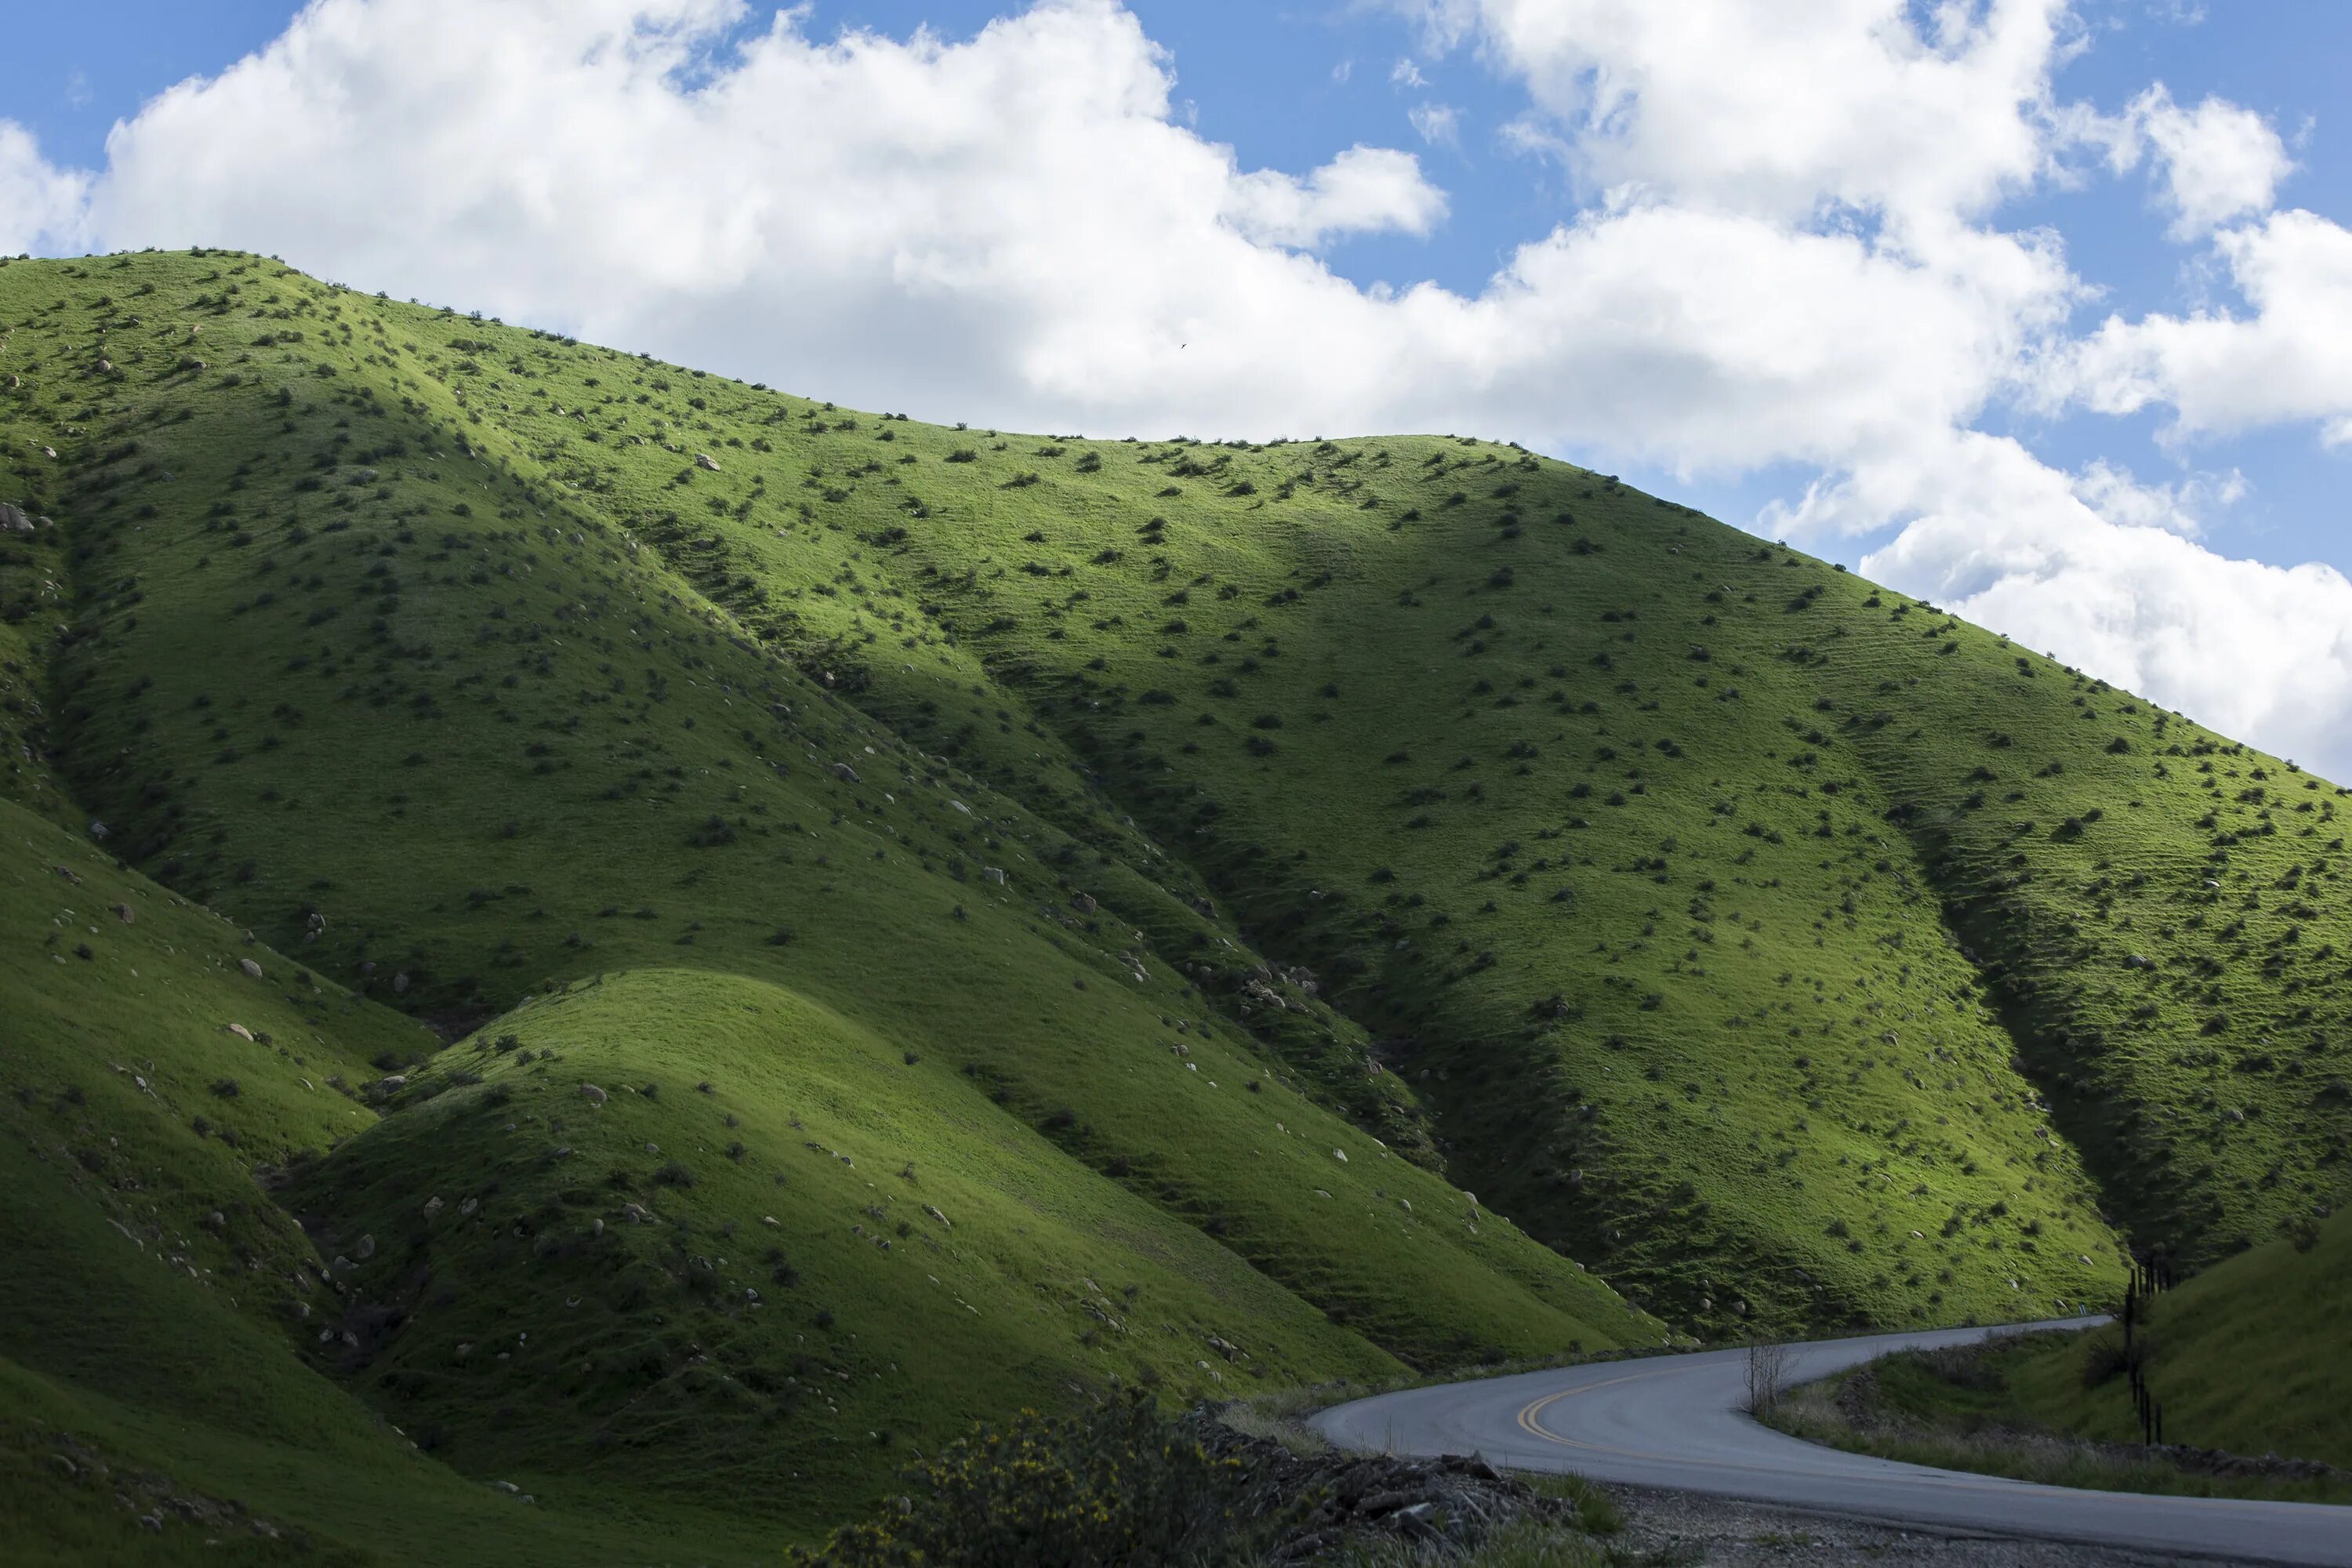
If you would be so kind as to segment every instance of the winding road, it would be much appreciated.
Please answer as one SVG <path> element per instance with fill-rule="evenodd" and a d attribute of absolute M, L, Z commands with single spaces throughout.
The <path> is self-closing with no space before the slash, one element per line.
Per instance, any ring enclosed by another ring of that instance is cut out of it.
<path fill-rule="evenodd" d="M 1336 1406 L 1313 1417 L 1310 1425 L 1343 1448 L 1419 1456 L 1472 1452 L 1510 1468 L 1576 1472 L 1597 1480 L 1745 1498 L 1832 1513 L 2165 1552 L 2308 1564 L 2352 1565 L 2352 1507 L 2084 1491 L 1905 1464 L 1819 1447 L 1764 1427 L 1743 1412 L 1746 1352 L 1736 1349 L 1612 1363 L 1401 1391 Z M 1956 1345 L 2021 1329 L 2088 1326 L 2086 1321 L 1879 1335 L 1792 1346 L 1789 1383 L 1807 1382 L 1895 1350 Z"/>

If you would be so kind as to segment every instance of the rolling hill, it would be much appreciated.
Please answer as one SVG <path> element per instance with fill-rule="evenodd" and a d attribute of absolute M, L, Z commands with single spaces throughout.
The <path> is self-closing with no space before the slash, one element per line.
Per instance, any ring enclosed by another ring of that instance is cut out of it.
<path fill-rule="evenodd" d="M 750 1553 L 765 1526 L 802 1531 L 866 1495 L 901 1448 L 1017 1402 L 1139 1380 L 1184 1394 L 1780 1327 L 2037 1317 L 2114 1294 L 2128 1247 L 2210 1261 L 2303 1220 L 2342 1185 L 2352 973 L 2335 786 L 1906 597 L 1575 467 L 1452 436 L 1214 445 L 1014 436 L 853 411 L 469 316 L 352 293 L 247 254 L 199 252 L 0 265 L 0 625 L 15 918 L 67 943 L 22 979 L 57 1025 L 7 1061 L 5 1114 L 47 1145 L 54 1197 L 11 1218 L 26 1247 L 139 1275 L 95 1227 L 152 1183 L 177 1195 L 163 1233 L 249 1213 L 258 1285 L 236 1306 L 162 1275 L 281 1373 L 289 1407 L 332 1396 L 394 1475 L 421 1463 L 368 1410 L 466 1477 L 512 1479 L 574 1521 L 601 1509 L 655 1545 L 683 1510 Z M 114 1384 L 121 1326 L 60 1321 L 8 1344 L 15 1374 L 121 1424 L 170 1392 Z M 127 988 L 125 934 L 85 915 L 120 901 L 195 923 Z M 134 1190 L 79 1155 L 132 1137 L 159 1163 Z M 509 1550 L 562 1559 L 561 1529 L 534 1523 Z"/>

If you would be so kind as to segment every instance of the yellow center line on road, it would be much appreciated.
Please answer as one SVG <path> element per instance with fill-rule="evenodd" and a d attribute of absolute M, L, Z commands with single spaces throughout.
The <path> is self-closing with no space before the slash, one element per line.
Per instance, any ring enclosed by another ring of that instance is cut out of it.
<path fill-rule="evenodd" d="M 1540 1412 L 1559 1401 L 1603 1389 L 1692 1370 L 1687 1367 L 1672 1367 L 1614 1378 L 1541 1397 L 1530 1402 L 1517 1413 L 1517 1425 L 1532 1435 L 1557 1444 L 1628 1458 L 1672 1461 L 1674 1457 L 1612 1447 L 1564 1436 L 1543 1426 L 1538 1418 Z"/>

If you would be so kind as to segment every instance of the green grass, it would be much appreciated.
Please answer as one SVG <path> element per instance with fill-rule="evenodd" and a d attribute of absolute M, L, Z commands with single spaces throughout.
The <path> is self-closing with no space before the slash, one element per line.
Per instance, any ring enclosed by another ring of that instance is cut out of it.
<path fill-rule="evenodd" d="M 2166 1441 L 2252 1456 L 2273 1453 L 2352 1469 L 2352 1369 L 2345 1352 L 2352 1338 L 2352 1229 L 2340 1214 L 2314 1227 L 2304 1249 L 2284 1238 L 2238 1255 L 2154 1299 L 2146 1331 L 2144 1373 L 2164 1410 Z M 2121 1330 L 2111 1327 L 2016 1354 L 2005 1362 L 2006 1405 L 2024 1420 L 2106 1443 L 2137 1441 L 2140 1434 L 2120 1360 Z"/>
<path fill-rule="evenodd" d="M 1842 1392 L 1861 1374 L 1851 1373 L 1792 1391 L 1766 1417 L 1772 1426 L 1810 1440 L 1910 1463 L 2004 1476 L 2046 1485 L 2155 1494 L 2335 1503 L 2352 1503 L 2352 1486 L 2339 1478 L 2213 1474 L 2140 1445 L 2137 1423 L 2112 1434 L 2068 1429 L 2063 1419 L 2080 1400 L 2053 1399 L 2048 1372 L 2059 1363 L 2079 1382 L 2084 1347 L 2076 1336 L 2036 1334 L 1981 1352 L 1907 1352 L 1883 1358 L 1865 1370 L 1869 1419 L 1857 1423 L 1841 1402 Z M 2109 1392 L 2127 1409 L 2129 1397 L 2118 1388 Z"/>
<path fill-rule="evenodd" d="M 151 1534 L 88 1467 L 69 1478 L 55 1457 L 93 1454 L 112 1471 L 163 1479 L 162 1494 L 232 1501 L 341 1562 L 674 1562 L 677 1526 L 691 1523 L 700 1561 L 765 1559 L 773 1538 L 687 1509 L 529 1510 L 423 1456 L 333 1378 L 333 1352 L 313 1357 L 318 1331 L 344 1324 L 343 1302 L 298 1226 L 255 1177 L 375 1122 L 375 1113 L 334 1087 L 376 1077 L 370 1058 L 421 1054 L 436 1043 L 411 1021 L 351 996 L 8 803 L 0 803 L 0 934 L 21 961 L 9 985 L 10 1047 L 0 1074 L 0 1532 L 57 1562 L 181 1561 L 217 1533 L 167 1514 L 164 1531 Z M 256 960 L 266 978 L 247 977 L 241 958 Z"/>
<path fill-rule="evenodd" d="M 915 1442 L 1013 1394 L 1154 1373 L 1173 1395 L 1229 1385 L 1236 1365 L 1179 1342 L 1214 1331 L 1268 1378 L 1306 1382 L 1659 1344 L 1668 1331 L 2020 1319 L 2113 1297 L 2127 1242 L 2201 1262 L 2279 1233 L 2343 1185 L 2351 973 L 2336 788 L 1914 602 L 1591 473 L 1496 445 L 1441 436 L 1214 447 L 956 431 L 834 406 L 462 315 L 350 294 L 255 257 L 213 251 L 0 266 L 2 495 L 57 526 L 0 541 L 0 705 L 24 829 L 104 822 L 107 853 L 277 950 L 243 1045 L 211 1002 L 172 1109 L 236 1128 L 244 1151 L 177 1132 L 158 1180 L 174 1237 L 227 1198 L 278 1276 L 359 1234 L 377 1237 L 364 1291 L 405 1315 L 304 1372 L 436 1436 L 459 1474 L 536 1454 L 550 1497 L 632 1476 L 740 1511 L 729 1477 L 768 1463 L 793 1479 L 751 1513 L 805 1534 L 888 1471 L 862 1434 Z M 59 1020 L 25 1115 L 88 1147 L 159 1113 L 110 1071 L 165 1025 L 98 976 L 121 936 L 41 972 Z M 770 1214 L 802 1286 L 720 1311 L 696 1268 Z M 452 1363 L 454 1343 L 545 1312 L 541 1274 L 583 1300 L 551 1335 L 580 1358 Z M 972 1318 L 941 1303 L 900 1224 L 961 1252 Z M 788 1382 L 797 1354 L 863 1381 L 838 1422 Z M 422 1224 L 419 1205 L 467 1193 L 508 1222 L 499 1234 Z M 1137 1289 L 1144 1335 L 1101 1331 L 1083 1281 Z M 981 1218 L 932 1236 L 905 1162 Z M 183 942 L 213 963 L 249 950 L 217 921 Z M 100 1365 L 120 1342 L 93 1328 L 51 1353 Z M 647 1377 L 641 1432 L 619 1415 L 633 1353 Z M 416 1068 L 405 1092 L 369 1092 L 384 1055 Z M 98 1108 L 75 1123 L 49 1107 L 71 1076 Z M 788 1317 L 827 1305 L 856 1352 Z M 236 1122 L 209 1105 L 218 1075 L 239 1077 Z M 593 1119 L 572 1072 L 614 1078 Z M 609 1214 L 633 1201 L 663 1221 L 617 1231 Z"/>

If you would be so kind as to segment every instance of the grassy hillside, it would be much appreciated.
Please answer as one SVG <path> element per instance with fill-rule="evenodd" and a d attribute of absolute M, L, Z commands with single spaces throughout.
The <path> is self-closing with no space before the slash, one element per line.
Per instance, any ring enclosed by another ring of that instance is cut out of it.
<path fill-rule="evenodd" d="M 2337 1475 L 2297 1475 L 2282 1467 L 2247 1468 L 2146 1447 L 2120 1324 L 2082 1332 L 2026 1334 L 1946 1351 L 1899 1354 L 1798 1392 L 1772 1415 L 1773 1424 L 1801 1437 L 1913 1463 L 1980 1470 L 2052 1484 L 2116 1489 L 2336 1502 L 2352 1497 L 2342 1477 L 2352 1468 L 2352 1384 L 2345 1355 L 2352 1326 L 2352 1233 L 2342 1213 L 2230 1258 L 2145 1302 L 2133 1350 L 2160 1412 L 2164 1445 L 2255 1458 L 2269 1455 L 2335 1466 Z"/>
<path fill-rule="evenodd" d="M 2331 1196 L 2352 1122 L 2336 789 L 1936 611 L 1589 472 L 1485 442 L 1434 437 L 1202 447 L 927 427 L 317 282 L 260 258 L 207 252 L 0 265 L 0 488 L 28 521 L 0 542 L 11 797 L 277 946 L 407 1044 L 356 1043 L 326 1124 L 272 1155 L 283 1245 L 346 1256 L 371 1327 L 311 1365 L 436 1442 L 461 1472 L 530 1461 L 550 1497 L 637 1477 L 726 1505 L 750 1466 L 793 1477 L 767 1507 L 799 1521 L 888 1467 L 875 1452 L 1029 1390 L 1153 1375 L 1172 1390 L 1658 1342 L 1661 1319 L 1696 1331 L 2037 1316 L 2114 1293 L 2127 1243 L 2196 1260 L 2273 1234 Z"/>
<path fill-rule="evenodd" d="M 526 533 L 546 499 L 484 472 L 418 473 L 419 500 L 394 488 L 383 440 L 345 472 L 324 469 L 374 395 L 306 406 L 188 361 L 189 327 L 124 314 L 86 385 L 127 393 L 154 370 L 130 452 L 41 446 L 9 478 L 30 508 L 75 519 L 29 537 L 93 594 L 10 623 L 41 679 L 14 789 L 26 809 L 61 818 L 301 954 L 310 1039 L 289 1079 L 186 1089 L 252 1111 L 298 1091 L 320 1124 L 182 1137 L 211 1161 L 190 1205 L 236 1195 L 284 1249 L 277 1274 L 334 1281 L 327 1339 L 261 1321 L 468 1476 L 509 1476 L 583 1508 L 657 1480 L 660 1512 L 694 1498 L 792 1530 L 833 1518 L 892 1468 L 891 1445 L 933 1441 L 976 1414 L 1139 1379 L 1179 1395 L 1508 1355 L 1658 1342 L 1659 1326 L 1441 1178 L 1411 1094 L 1365 1069 L 1363 1034 L 1244 946 L 1202 891 L 1130 828 L 1096 850 L 965 773 L 921 754 L 709 606 L 689 580 L 608 525 Z M 59 1004 L 83 1027 L 39 1062 L 59 1081 L 157 1026 L 114 998 Z M 1259 971 L 1278 1005 L 1245 1029 L 1182 974 L 1205 959 Z M 120 1359 L 122 1335 L 97 1322 L 54 1334 L 38 1369 Z M 297 549 L 262 574 L 304 602 L 245 585 L 263 511 Z M 307 584 L 334 545 L 369 596 L 350 614 Z M 259 1013 L 203 1027 L 247 1051 L 292 1036 Z M 122 1136 L 137 1106 L 103 1100 L 76 1121 L 89 1142 Z M 11 431 L 48 395 L 38 369 L 11 390 Z M 121 463 L 163 500 L 107 503 Z M 421 505 L 449 525 L 410 563 Z M 201 279 L 194 262 L 157 259 L 158 279 Z M 328 1054 L 344 1012 L 361 1033 Z M 13 267 L 0 289 L 51 270 Z"/>
<path fill-rule="evenodd" d="M 355 1091 L 383 1076 L 372 1063 L 423 1057 L 438 1044 L 414 1022 L 355 997 L 12 805 L 0 803 L 0 926 L 11 961 L 9 1048 L 0 1063 L 0 1532 L 26 1561 L 102 1563 L 195 1560 L 213 1540 L 237 1542 L 244 1561 L 572 1563 L 667 1560 L 677 1529 L 690 1528 L 712 1561 L 771 1557 L 773 1537 L 734 1519 L 632 1498 L 602 1500 L 595 1514 L 532 1508 L 428 1459 L 332 1378 L 352 1300 L 347 1281 L 333 1278 L 272 1190 L 289 1165 L 377 1122 Z"/>
<path fill-rule="evenodd" d="M 2272 1453 L 2322 1461 L 2352 1471 L 2352 1373 L 2345 1352 L 2352 1341 L 2352 1227 L 2340 1214 L 2294 1237 L 2276 1240 L 2234 1257 L 2153 1300 L 2144 1373 L 2163 1407 L 2166 1441 L 2249 1455 Z M 2137 1442 L 2141 1435 L 2120 1361 L 2120 1331 L 2105 1330 L 2021 1357 L 2007 1369 L 2007 1405 L 2037 1424 L 2109 1442 Z"/>
<path fill-rule="evenodd" d="M 405 1091 L 428 1102 L 389 1116 L 297 1183 L 296 1206 L 319 1216 L 322 1249 L 373 1234 L 379 1247 L 352 1276 L 363 1296 L 405 1314 L 380 1353 L 352 1357 L 391 1409 L 458 1458 L 588 1495 L 617 1482 L 722 1504 L 752 1488 L 785 1514 L 815 1515 L 875 1473 L 876 1450 L 950 1431 L 1054 1389 L 1137 1382 L 1197 1397 L 1344 1374 L 1376 1378 L 1402 1369 L 1218 1242 L 1286 1207 L 1299 1180 L 1323 1182 L 1308 1210 L 1326 1220 L 1292 1268 L 1313 1277 L 1347 1277 L 1373 1230 L 1400 1297 L 1486 1292 L 1489 1317 L 1521 1344 L 1563 1343 L 1579 1323 L 1507 1279 L 1514 1247 L 1469 1234 L 1458 1194 L 1355 1137 L 1349 1165 L 1276 1124 L 1297 1111 L 1252 1096 L 1234 1110 L 1258 1144 L 1229 1229 L 1204 1236 L 1059 1152 L 944 1065 L 913 1062 L 869 1031 L 773 984 L 693 971 L 652 970 L 583 984 L 524 1008 L 447 1055 Z M 1350 1326 L 1383 1337 L 1378 1307 Z"/>
<path fill-rule="evenodd" d="M 470 1560 L 575 1561 L 662 1561 L 683 1529 L 705 1561 L 772 1556 L 778 1531 L 809 1531 L 864 1495 L 905 1449 L 1029 1400 L 1128 1381 L 1189 1394 L 1402 1371 L 1398 1363 L 1204 1234 L 1059 1152 L 962 1074 L 924 1063 L 772 984 L 677 968 L 613 976 L 537 999 L 457 1047 L 322 978 L 16 806 L 0 802 L 0 924 L 23 963 L 13 989 L 0 1237 L 13 1265 L 0 1288 L 1 1505 L 65 1559 L 175 1552 L 187 1540 L 149 1538 L 92 1470 L 158 1478 L 140 1505 L 191 1498 L 206 1510 L 191 1531 L 264 1525 L 344 1544 L 362 1561 L 444 1561 L 461 1539 Z M 1283 1205 L 1302 1164 L 1323 1225 L 1297 1266 L 1346 1280 L 1377 1259 L 1406 1290 L 1486 1301 L 1483 1315 L 1521 1352 L 1646 1331 L 1595 1282 L 1496 1223 L 1476 1228 L 1454 1190 L 1280 1090 L 1232 1089 L 1258 1151 L 1244 1216 Z M 533 1513 L 478 1484 L 496 1479 L 534 1492 Z"/>

